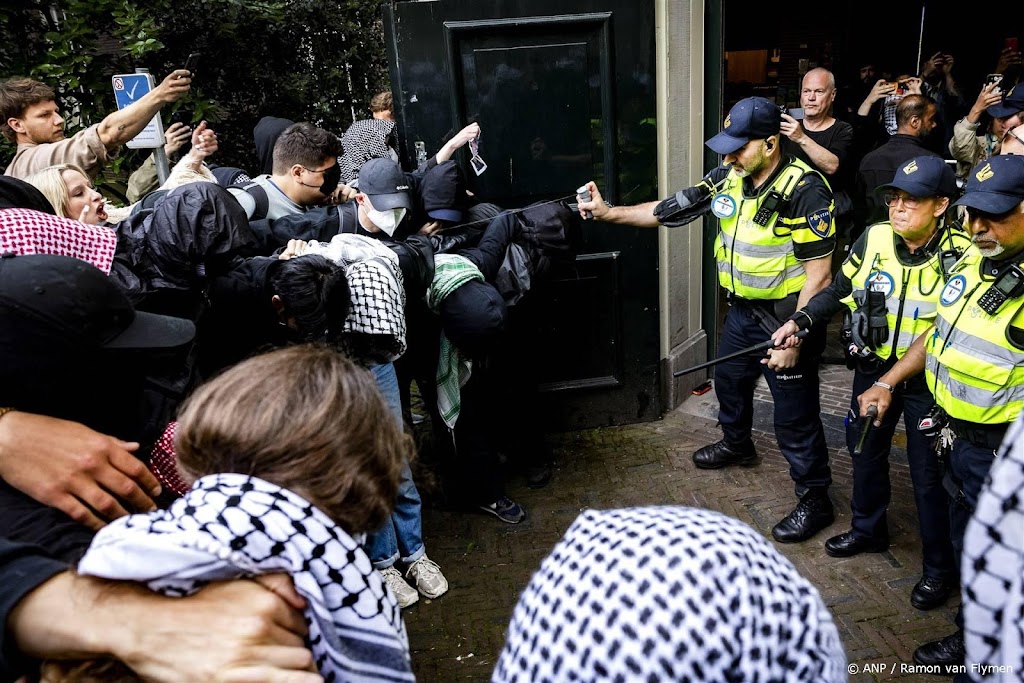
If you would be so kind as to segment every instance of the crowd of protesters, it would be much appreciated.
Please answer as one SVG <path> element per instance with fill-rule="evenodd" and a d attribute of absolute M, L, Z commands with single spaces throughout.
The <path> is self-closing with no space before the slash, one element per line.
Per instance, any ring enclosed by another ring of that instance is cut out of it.
<path fill-rule="evenodd" d="M 515 344 L 519 311 L 537 305 L 536 289 L 579 251 L 585 218 L 637 226 L 683 226 L 711 212 L 719 221 L 716 268 L 730 305 L 721 354 L 770 339 L 767 357 L 735 359 L 716 370 L 723 438 L 693 454 L 698 469 L 758 465 L 750 431 L 754 381 L 763 373 L 776 401 L 776 437 L 791 467 L 798 503 L 771 531 L 778 543 L 804 542 L 832 524 L 831 476 L 820 418 L 818 376 L 825 324 L 838 310 L 849 311 L 854 382 L 848 436 L 855 474 L 852 529 L 825 542 L 829 556 L 886 550 L 889 438 L 904 413 L 924 552 L 923 576 L 909 597 L 919 610 L 941 606 L 963 581 L 964 606 L 953 635 L 917 649 L 918 663 L 957 666 L 967 661 L 1022 667 L 1019 633 L 1024 542 L 1012 538 L 1024 495 L 985 483 L 991 466 L 1014 474 L 1020 449 L 1010 428 L 1024 408 L 1024 182 L 1020 55 L 1001 55 L 1002 81 L 983 85 L 974 106 L 966 107 L 948 54 L 937 53 L 914 75 L 865 81 L 860 107 L 835 117 L 836 77 L 824 67 L 803 73 L 799 113 L 760 96 L 740 99 L 707 145 L 724 159 L 697 184 L 656 203 L 611 207 L 593 182 L 578 202 L 555 201 L 503 208 L 471 193 L 455 152 L 480 140 L 481 122 L 469 122 L 412 171 L 401 168 L 392 93 L 381 93 L 343 136 L 308 123 L 266 115 L 253 130 L 259 169 L 219 166 L 217 133 L 206 123 L 168 129 L 168 145 L 190 144 L 164 183 L 140 182 L 129 206 L 113 206 L 92 184 L 103 167 L 149 120 L 190 91 L 190 72 L 176 70 L 140 101 L 67 138 L 53 89 L 19 77 L 0 84 L 0 129 L 18 148 L 0 183 L 0 553 L 3 675 L 44 680 L 211 680 L 230 671 L 253 680 L 414 680 L 402 609 L 450 590 L 440 564 L 428 556 L 411 436 L 414 408 L 428 413 L 446 496 L 467 509 L 518 525 L 529 513 L 505 494 L 506 463 L 527 468 L 532 486 L 547 484 L 542 433 L 528 414 L 536 387 Z M 583 513 L 521 595 L 493 680 L 562 680 L 569 669 L 584 679 L 846 681 L 846 657 L 832 618 L 816 589 L 765 539 L 742 523 L 707 510 L 656 507 Z M 992 571 L 977 559 L 997 554 L 1017 562 Z M 858 437 L 867 421 L 884 428 L 866 446 Z M 832 279 L 833 253 L 844 264 Z M 916 429 L 927 416 L 941 424 Z"/>

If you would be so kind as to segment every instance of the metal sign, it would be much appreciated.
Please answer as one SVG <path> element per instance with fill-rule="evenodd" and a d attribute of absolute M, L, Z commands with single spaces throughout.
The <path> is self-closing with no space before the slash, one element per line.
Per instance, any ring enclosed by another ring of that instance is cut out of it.
<path fill-rule="evenodd" d="M 150 73 L 117 74 L 112 77 L 112 82 L 117 108 L 121 110 L 135 103 L 154 88 L 154 80 Z M 163 124 L 158 113 L 139 134 L 126 143 L 127 147 L 134 149 L 144 149 L 161 147 L 165 144 Z"/>

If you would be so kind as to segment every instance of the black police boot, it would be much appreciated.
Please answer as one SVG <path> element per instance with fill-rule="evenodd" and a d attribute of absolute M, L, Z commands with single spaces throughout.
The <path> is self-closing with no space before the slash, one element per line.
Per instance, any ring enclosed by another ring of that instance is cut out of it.
<path fill-rule="evenodd" d="M 963 665 L 965 657 L 964 631 L 960 630 L 939 640 L 927 643 L 919 647 L 914 651 L 913 658 L 916 663 L 927 666 L 940 665 L 940 666 Z"/>
<path fill-rule="evenodd" d="M 948 578 L 924 576 L 913 588 L 910 599 L 912 606 L 920 610 L 931 610 L 943 605 L 957 586 L 955 581 Z"/>
<path fill-rule="evenodd" d="M 809 489 L 800 500 L 795 509 L 772 528 L 772 535 L 778 541 L 784 543 L 792 543 L 801 542 L 810 538 L 818 532 L 832 524 L 835 518 L 833 506 L 826 489 Z"/>
<path fill-rule="evenodd" d="M 889 546 L 888 541 L 860 537 L 849 531 L 830 538 L 823 544 L 827 555 L 838 558 L 851 557 L 865 552 L 878 553 L 886 551 Z"/>
<path fill-rule="evenodd" d="M 736 464 L 744 466 L 756 465 L 759 461 L 752 442 L 741 445 L 730 444 L 724 440 L 703 447 L 695 452 L 692 457 L 693 462 L 698 468 L 707 469 L 717 469 Z"/>

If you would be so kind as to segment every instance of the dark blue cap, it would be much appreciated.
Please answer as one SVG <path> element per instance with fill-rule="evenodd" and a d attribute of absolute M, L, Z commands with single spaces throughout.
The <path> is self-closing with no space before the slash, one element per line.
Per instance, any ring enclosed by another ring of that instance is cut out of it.
<path fill-rule="evenodd" d="M 1024 155 L 997 155 L 981 162 L 973 168 L 968 176 L 964 194 L 954 205 L 967 207 L 993 214 L 1003 214 L 1013 209 L 1024 200 Z"/>
<path fill-rule="evenodd" d="M 941 157 L 929 155 L 912 158 L 904 163 L 897 169 L 893 181 L 879 186 L 878 191 L 890 188 L 902 190 L 914 197 L 923 198 L 936 196 L 953 197 L 957 195 L 958 191 L 955 174 L 950 165 L 946 163 Z"/>
<path fill-rule="evenodd" d="M 706 142 L 707 146 L 718 154 L 724 155 L 734 153 L 751 140 L 764 139 L 780 132 L 781 110 L 774 102 L 762 97 L 748 97 L 737 102 L 730 110 L 724 122 L 722 131 Z"/>
<path fill-rule="evenodd" d="M 1024 111 L 1024 86 L 1017 84 L 1005 93 L 1001 102 L 990 106 L 986 109 L 986 113 L 994 117 L 1003 118 L 1011 116 L 1019 112 Z"/>

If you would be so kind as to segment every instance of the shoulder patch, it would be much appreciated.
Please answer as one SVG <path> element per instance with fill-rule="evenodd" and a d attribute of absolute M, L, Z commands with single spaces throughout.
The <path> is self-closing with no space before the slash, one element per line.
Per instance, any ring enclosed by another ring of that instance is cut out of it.
<path fill-rule="evenodd" d="M 806 217 L 809 228 L 818 236 L 823 238 L 827 236 L 832 226 L 832 219 L 831 212 L 827 209 L 822 209 Z"/>

